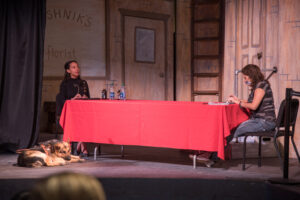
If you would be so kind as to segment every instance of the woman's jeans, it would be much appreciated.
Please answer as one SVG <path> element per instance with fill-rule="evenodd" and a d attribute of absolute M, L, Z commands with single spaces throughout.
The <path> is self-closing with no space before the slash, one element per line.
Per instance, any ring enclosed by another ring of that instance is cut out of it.
<path fill-rule="evenodd" d="M 236 130 L 234 134 L 234 136 L 235 138 L 241 136 L 243 136 L 244 133 L 250 132 L 267 131 L 274 129 L 276 125 L 275 122 L 266 121 L 265 119 L 257 118 L 252 118 L 254 119 L 250 119 L 240 124 Z"/>

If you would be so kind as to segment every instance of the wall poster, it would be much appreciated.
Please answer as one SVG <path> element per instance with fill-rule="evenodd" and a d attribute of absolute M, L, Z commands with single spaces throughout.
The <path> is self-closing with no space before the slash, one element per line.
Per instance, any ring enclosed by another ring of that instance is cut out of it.
<path fill-rule="evenodd" d="M 155 63 L 155 30 L 153 29 L 138 27 L 136 27 L 135 30 L 135 61 L 138 62 Z"/>

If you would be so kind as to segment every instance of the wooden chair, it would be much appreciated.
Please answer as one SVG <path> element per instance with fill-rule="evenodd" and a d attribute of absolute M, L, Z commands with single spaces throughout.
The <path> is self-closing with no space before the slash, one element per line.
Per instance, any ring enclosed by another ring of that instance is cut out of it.
<path fill-rule="evenodd" d="M 273 137 L 274 145 L 282 166 L 283 166 L 283 160 L 282 160 L 278 145 L 277 144 L 277 138 L 281 136 L 284 136 L 284 127 L 285 105 L 285 101 L 284 99 L 281 103 L 276 121 L 276 125 L 275 129 L 270 131 L 250 132 L 244 134 L 240 136 L 240 137 L 244 136 L 243 153 L 243 164 L 242 169 L 245 170 L 246 150 L 246 141 L 248 136 L 257 136 L 259 137 L 258 156 L 258 165 L 260 168 L 261 164 L 261 141 L 262 137 Z M 290 125 L 291 129 L 290 130 L 290 134 L 291 140 L 299 162 L 300 164 L 300 159 L 298 151 L 294 141 L 294 137 L 295 127 L 297 116 L 299 105 L 299 100 L 297 99 L 292 99 L 291 102 L 291 110 Z"/>

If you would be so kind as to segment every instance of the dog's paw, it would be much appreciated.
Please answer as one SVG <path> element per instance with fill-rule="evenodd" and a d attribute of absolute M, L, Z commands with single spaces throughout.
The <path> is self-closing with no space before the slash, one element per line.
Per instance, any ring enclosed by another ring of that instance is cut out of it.
<path fill-rule="evenodd" d="M 80 158 L 80 156 L 71 155 L 71 160 L 81 159 Z"/>

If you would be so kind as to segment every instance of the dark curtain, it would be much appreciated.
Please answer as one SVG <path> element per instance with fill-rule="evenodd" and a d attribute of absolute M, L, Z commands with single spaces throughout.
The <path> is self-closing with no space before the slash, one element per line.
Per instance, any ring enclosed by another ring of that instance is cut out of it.
<path fill-rule="evenodd" d="M 7 151 L 14 151 L 19 148 L 27 148 L 36 143 L 39 131 L 39 119 L 41 99 L 43 64 L 43 56 L 45 29 L 46 0 L 1 0 L 0 3 L 0 149 Z"/>

